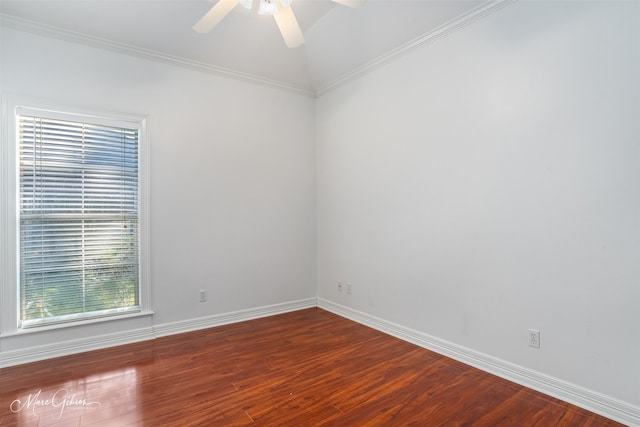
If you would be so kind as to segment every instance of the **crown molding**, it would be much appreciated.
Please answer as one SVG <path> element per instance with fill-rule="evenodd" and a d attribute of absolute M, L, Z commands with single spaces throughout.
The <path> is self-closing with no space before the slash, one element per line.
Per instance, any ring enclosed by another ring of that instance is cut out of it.
<path fill-rule="evenodd" d="M 306 88 L 288 84 L 283 82 L 225 68 L 186 58 L 136 46 L 89 35 L 5 14 L 0 14 L 0 27 L 5 27 L 59 40 L 77 43 L 113 52 L 172 65 L 221 76 L 233 78 L 274 88 L 285 90 L 310 97 L 315 97 L 315 91 Z"/>
<path fill-rule="evenodd" d="M 319 97 L 380 66 L 425 44 L 433 42 L 475 21 L 491 14 L 517 1 L 518 0 L 490 0 L 477 7 L 422 35 L 335 79 L 326 83 L 322 83 L 315 90 L 293 85 L 283 82 L 229 69 L 182 57 L 89 35 L 4 14 L 0 14 L 0 26 L 6 27 L 60 40 L 78 43 L 96 48 L 194 70 L 237 79 L 270 87 L 285 90 L 309 97 Z"/>
<path fill-rule="evenodd" d="M 491 0 L 473 9 L 422 35 L 376 58 L 330 82 L 320 84 L 316 91 L 316 97 L 319 97 L 392 60 L 397 58 L 426 44 L 431 43 L 466 26 L 471 23 L 495 12 L 517 1 L 518 0 Z"/>

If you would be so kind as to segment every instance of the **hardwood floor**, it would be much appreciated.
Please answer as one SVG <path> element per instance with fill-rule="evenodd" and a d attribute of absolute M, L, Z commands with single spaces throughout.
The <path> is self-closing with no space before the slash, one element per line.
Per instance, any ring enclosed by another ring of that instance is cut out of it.
<path fill-rule="evenodd" d="M 618 426 L 613 421 L 507 381 L 319 309 L 315 308 L 135 344 L 7 368 L 0 370 L 0 426 L 155 426 L 391 426 Z"/>

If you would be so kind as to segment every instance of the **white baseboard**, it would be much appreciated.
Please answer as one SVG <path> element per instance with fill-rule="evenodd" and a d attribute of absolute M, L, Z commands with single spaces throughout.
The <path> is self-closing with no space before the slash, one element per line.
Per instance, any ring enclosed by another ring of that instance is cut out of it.
<path fill-rule="evenodd" d="M 44 345 L 27 347 L 18 350 L 6 351 L 0 353 L 0 368 L 39 361 L 64 356 L 111 347 L 139 342 L 149 340 L 154 338 L 152 327 L 143 328 L 79 339 L 70 340 Z"/>
<path fill-rule="evenodd" d="M 45 345 L 24 347 L 18 350 L 0 351 L 0 368 L 12 366 L 91 351 L 149 340 L 159 337 L 187 332 L 207 328 L 284 313 L 317 306 L 316 297 L 307 299 L 254 308 L 216 315 L 187 320 L 120 332 L 58 342 Z"/>
<path fill-rule="evenodd" d="M 244 321 L 285 313 L 308 308 L 312 308 L 317 306 L 317 301 L 315 297 L 306 299 L 237 311 L 174 322 L 157 325 L 153 327 L 155 336 L 159 337 L 183 333 Z"/>
<path fill-rule="evenodd" d="M 451 358 L 513 382 L 557 398 L 619 422 L 632 426 L 640 426 L 640 407 L 619 400 L 567 382 L 479 352 L 470 349 L 388 321 L 350 308 L 322 298 L 317 298 L 318 307 L 419 346 Z"/>
<path fill-rule="evenodd" d="M 162 324 L 151 327 L 73 340 L 9 351 L 0 352 L 0 368 L 121 345 L 144 341 L 159 337 L 188 332 L 310 308 L 318 307 L 404 340 L 506 379 L 631 426 L 640 426 L 640 407 L 619 400 L 567 382 L 423 333 L 347 307 L 322 298 L 310 298 L 181 321 Z"/>

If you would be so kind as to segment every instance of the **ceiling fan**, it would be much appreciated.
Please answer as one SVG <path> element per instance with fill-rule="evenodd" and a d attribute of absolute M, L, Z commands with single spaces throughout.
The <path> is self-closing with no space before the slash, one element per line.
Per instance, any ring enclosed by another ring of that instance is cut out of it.
<path fill-rule="evenodd" d="M 304 43 L 304 37 L 297 21 L 291 7 L 292 0 L 258 0 L 260 3 L 258 13 L 262 15 L 271 15 L 273 16 L 286 44 L 289 48 L 297 47 Z M 253 0 L 219 0 L 193 27 L 194 31 L 201 33 L 208 33 L 235 7 L 239 4 L 250 10 L 253 5 Z M 353 8 L 361 7 L 367 0 L 331 0 L 337 3 Z"/>

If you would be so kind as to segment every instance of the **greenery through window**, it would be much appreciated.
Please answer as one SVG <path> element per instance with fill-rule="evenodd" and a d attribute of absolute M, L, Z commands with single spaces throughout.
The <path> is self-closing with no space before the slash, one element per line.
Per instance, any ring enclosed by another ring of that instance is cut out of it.
<path fill-rule="evenodd" d="M 19 164 L 19 205 L 20 327 L 24 328 L 131 312 L 140 310 L 139 233 L 139 129 L 134 126 L 117 125 L 96 119 L 75 121 L 60 114 L 26 110 L 18 112 Z"/>

